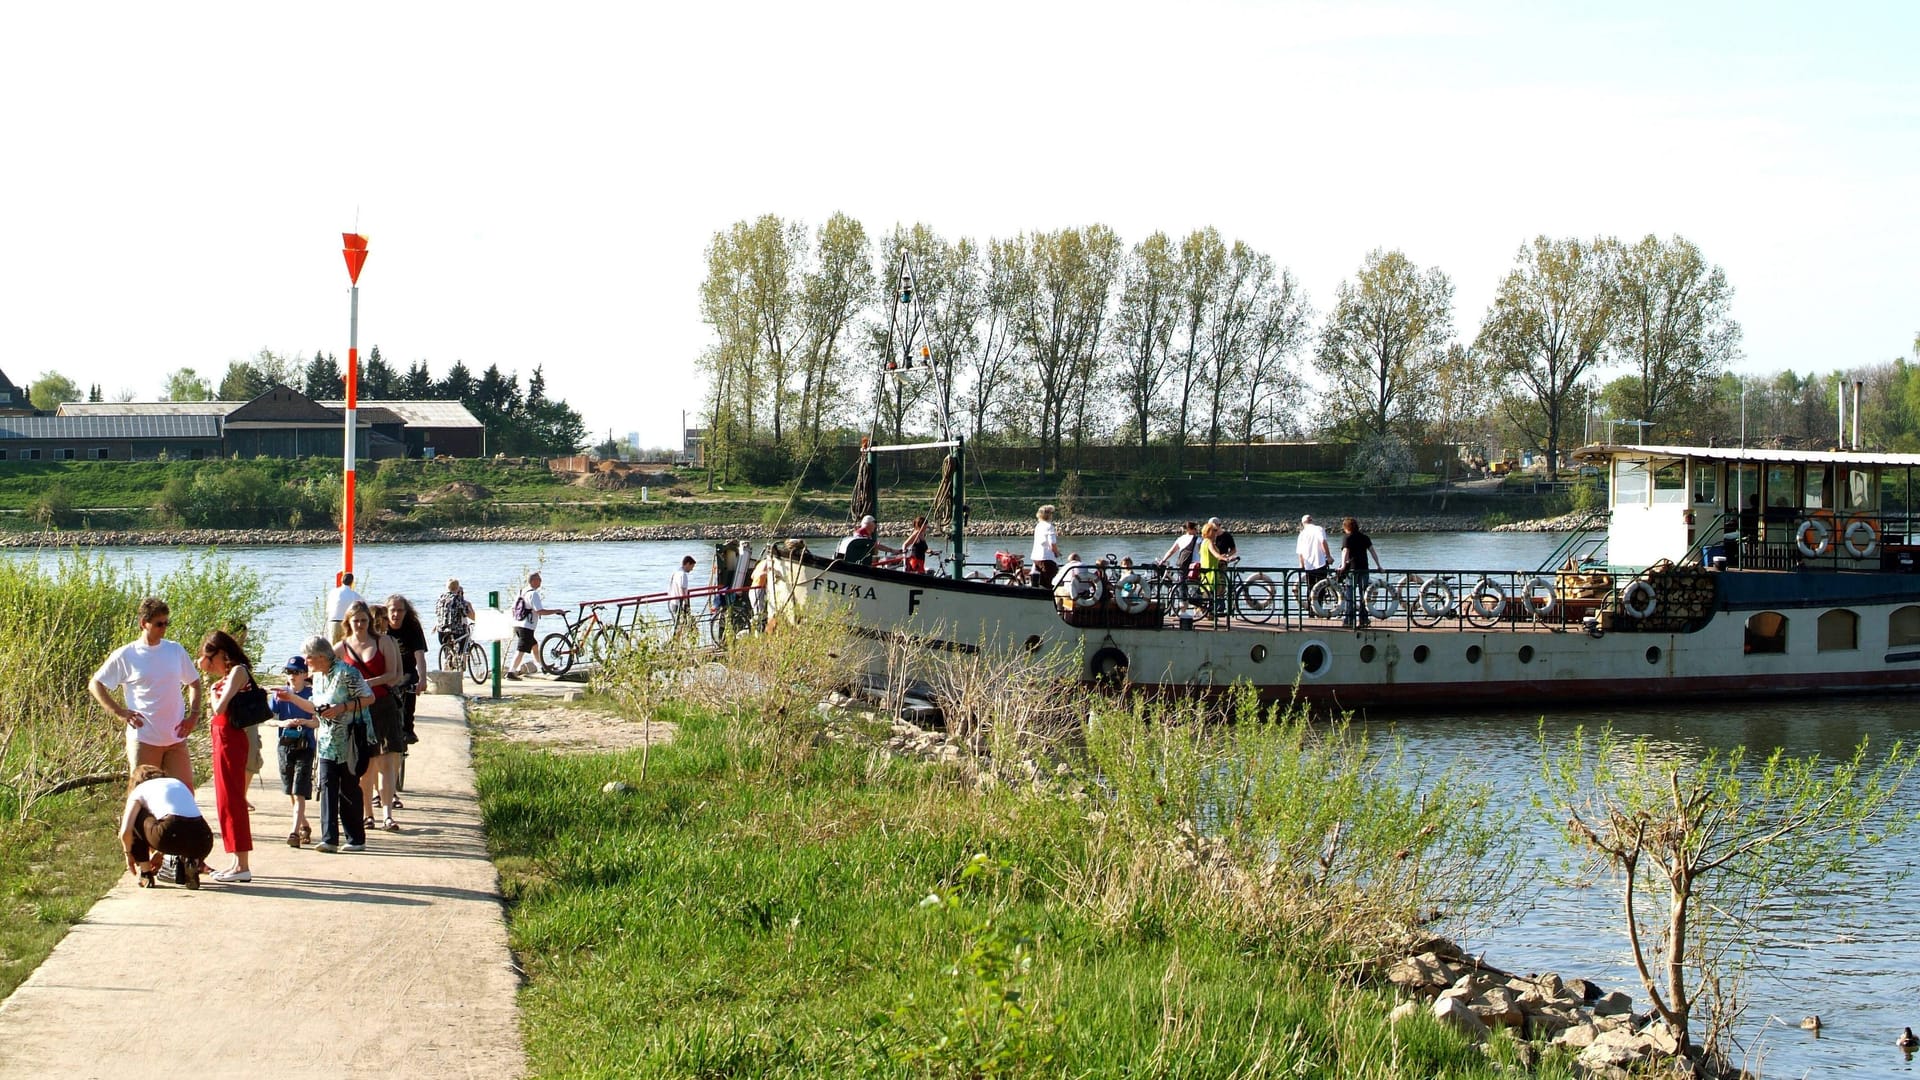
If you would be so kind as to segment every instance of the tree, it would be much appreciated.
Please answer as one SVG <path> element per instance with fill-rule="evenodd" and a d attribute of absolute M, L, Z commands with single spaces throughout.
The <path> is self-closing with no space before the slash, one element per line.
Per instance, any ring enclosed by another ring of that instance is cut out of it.
<path fill-rule="evenodd" d="M 164 385 L 163 400 L 172 401 L 204 401 L 213 399 L 213 389 L 205 379 L 200 376 L 191 368 L 182 367 L 168 375 Z"/>
<path fill-rule="evenodd" d="M 1741 746 L 1684 760 L 1656 751 L 1645 737 L 1623 747 L 1608 729 L 1590 741 L 1581 729 L 1559 750 L 1547 748 L 1544 727 L 1540 733 L 1546 799 L 1569 839 L 1623 879 L 1623 919 L 1635 965 L 1653 1008 L 1683 1051 L 1689 1049 L 1702 993 L 1711 1006 L 1702 1052 L 1717 1057 L 1719 1038 L 1740 1007 L 1740 978 L 1762 941 L 1778 933 L 1781 899 L 1790 890 L 1804 903 L 1838 905 L 1845 893 L 1831 887 L 1857 867 L 1857 852 L 1906 831 L 1915 816 L 1893 810 L 1893 800 L 1920 758 L 1897 742 L 1880 762 L 1870 762 L 1865 741 L 1845 760 L 1824 763 L 1818 755 L 1793 759 L 1777 748 L 1763 761 L 1750 761 Z M 1643 893 L 1655 894 L 1650 913 Z"/>
<path fill-rule="evenodd" d="M 1308 339 L 1312 311 L 1303 290 L 1289 270 L 1283 269 L 1271 288 L 1266 290 L 1253 317 L 1253 326 L 1247 359 L 1241 370 L 1242 378 L 1236 392 L 1236 407 L 1241 429 L 1243 479 L 1250 477 L 1252 450 L 1257 422 L 1263 415 L 1269 418 L 1270 430 L 1280 426 L 1278 418 L 1282 412 L 1292 415 L 1298 410 L 1301 383 L 1291 370 L 1291 361 Z M 1286 424 L 1289 433 L 1298 432 L 1297 420 Z"/>
<path fill-rule="evenodd" d="M 1207 407 L 1208 474 L 1217 474 L 1219 444 L 1226 416 L 1227 396 L 1240 380 L 1243 364 L 1253 339 L 1255 315 L 1272 286 L 1273 265 L 1270 257 L 1237 240 L 1230 249 L 1218 299 L 1213 309 L 1209 327 L 1205 381 L 1208 392 Z"/>
<path fill-rule="evenodd" d="M 1011 377 L 1033 281 L 1025 235 L 988 242 L 983 319 L 973 350 L 957 358 L 965 374 L 958 396 L 975 444 L 981 441 L 990 425 L 997 423 L 1017 381 Z"/>
<path fill-rule="evenodd" d="M 1080 416 L 1086 390 L 1098 380 L 1095 369 L 1111 287 L 1118 270 L 1120 241 L 1108 227 L 1095 224 L 1084 229 L 1072 228 L 1032 236 L 1028 266 L 1032 279 L 1021 329 L 1031 362 L 1027 366 L 1040 412 L 1038 431 L 1048 471 L 1057 471 L 1061 465 L 1061 450 L 1069 413 Z"/>
<path fill-rule="evenodd" d="M 407 373 L 396 388 L 396 395 L 401 400 L 423 401 L 432 399 L 434 395 L 434 384 L 425 361 L 417 361 L 409 367 Z"/>
<path fill-rule="evenodd" d="M 470 371 L 463 362 L 456 360 L 444 379 L 436 387 L 440 399 L 466 402 L 474 396 L 473 380 Z"/>
<path fill-rule="evenodd" d="M 303 368 L 300 389 L 303 395 L 315 401 L 331 400 L 342 397 L 344 393 L 343 377 L 337 362 L 332 355 L 316 352 Z"/>
<path fill-rule="evenodd" d="M 101 384 L 93 384 L 90 388 L 87 400 L 91 403 L 99 403 L 104 401 Z"/>
<path fill-rule="evenodd" d="M 1216 229 L 1209 227 L 1190 234 L 1182 242 L 1179 266 L 1180 290 L 1179 302 L 1183 320 L 1180 326 L 1180 344 L 1176 351 L 1177 362 L 1172 378 L 1177 388 L 1175 418 L 1172 429 L 1175 471 L 1184 467 L 1184 451 L 1189 435 L 1189 419 L 1194 394 L 1205 378 L 1206 327 L 1218 299 L 1220 283 L 1226 274 L 1227 249 Z"/>
<path fill-rule="evenodd" d="M 1583 379 L 1603 364 L 1614 311 L 1616 242 L 1604 238 L 1585 243 L 1577 239 L 1550 240 L 1540 235 L 1519 250 L 1513 270 L 1502 281 L 1474 347 L 1498 377 L 1524 387 L 1527 394 L 1510 399 L 1519 407 L 1509 410 L 1510 419 L 1546 454 L 1549 479 L 1556 477 L 1570 405 L 1584 400 Z"/>
<path fill-rule="evenodd" d="M 29 393 L 30 404 L 36 409 L 49 412 L 57 410 L 61 403 L 81 400 L 78 386 L 69 378 L 55 371 L 45 371 L 32 383 Z"/>
<path fill-rule="evenodd" d="M 1439 268 L 1423 271 L 1398 251 L 1369 253 L 1355 281 L 1339 285 L 1334 308 L 1323 328 L 1314 363 L 1329 381 L 1329 410 L 1331 423 L 1353 435 L 1396 433 L 1413 442 L 1432 411 L 1432 385 L 1452 333 L 1452 283 Z"/>
<path fill-rule="evenodd" d="M 391 400 L 394 396 L 394 391 L 398 378 L 396 372 L 382 357 L 379 347 L 375 345 L 371 349 L 365 362 L 359 367 L 360 383 L 359 396 L 374 400 Z"/>
<path fill-rule="evenodd" d="M 1138 465 L 1145 466 L 1153 420 L 1172 369 L 1172 343 L 1174 328 L 1181 315 L 1179 265 L 1173 243 L 1164 232 L 1155 232 L 1132 248 L 1122 269 L 1122 290 L 1115 321 L 1116 357 L 1130 432 L 1139 449 Z"/>
<path fill-rule="evenodd" d="M 858 221 L 837 212 L 819 229 L 813 265 L 801 275 L 798 311 L 801 381 L 797 404 L 804 448 L 810 452 L 821 440 L 828 422 L 836 416 L 842 397 L 837 369 L 856 318 L 870 304 L 875 285 L 865 229 Z"/>
<path fill-rule="evenodd" d="M 231 361 L 217 391 L 218 399 L 226 401 L 249 401 L 265 392 L 272 384 L 251 361 Z"/>
<path fill-rule="evenodd" d="M 1619 254 L 1616 285 L 1618 312 L 1610 341 L 1639 378 L 1639 402 L 1633 418 L 1660 424 L 1692 406 L 1724 367 L 1737 357 L 1741 330 L 1728 313 L 1733 293 L 1722 268 L 1708 264 L 1697 247 L 1678 235 L 1664 243 L 1650 234 Z M 1674 430 L 1668 437 L 1685 435 Z"/>

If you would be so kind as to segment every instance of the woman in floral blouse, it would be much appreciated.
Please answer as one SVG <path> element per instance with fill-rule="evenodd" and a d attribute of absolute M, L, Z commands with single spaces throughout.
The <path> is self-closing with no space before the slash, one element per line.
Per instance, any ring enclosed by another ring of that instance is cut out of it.
<path fill-rule="evenodd" d="M 365 850 L 364 807 L 359 780 L 367 765 L 373 733 L 368 711 L 375 694 L 362 675 L 351 666 L 337 662 L 333 648 L 323 636 L 307 640 L 302 651 L 312 678 L 312 698 L 295 697 L 280 687 L 275 696 L 320 720 L 316 733 L 316 785 L 320 790 L 321 841 L 313 850 L 325 853 L 340 851 L 356 852 Z M 345 826 L 346 843 L 340 844 L 340 827 Z"/>

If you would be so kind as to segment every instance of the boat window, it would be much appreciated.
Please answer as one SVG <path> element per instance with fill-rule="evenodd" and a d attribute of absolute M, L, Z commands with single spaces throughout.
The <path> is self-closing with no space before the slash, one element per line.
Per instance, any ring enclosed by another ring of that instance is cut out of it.
<path fill-rule="evenodd" d="M 1904 606 L 1892 612 L 1889 619 L 1889 646 L 1903 646 L 1920 644 L 1920 606 Z"/>
<path fill-rule="evenodd" d="M 1788 465 L 1778 465 L 1768 467 L 1765 474 L 1765 505 L 1770 508 L 1791 508 L 1794 504 L 1794 468 Z"/>
<path fill-rule="evenodd" d="M 1653 474 L 1653 500 L 1654 504 L 1681 503 L 1686 499 L 1685 462 L 1676 461 L 1660 465 Z"/>
<path fill-rule="evenodd" d="M 1777 612 L 1766 611 L 1754 614 L 1746 620 L 1744 652 L 1749 654 L 1766 653 L 1785 653 L 1787 649 L 1787 634 L 1788 618 Z"/>
<path fill-rule="evenodd" d="M 1833 494 L 1829 480 L 1829 469 L 1810 467 L 1805 470 L 1802 506 L 1808 509 L 1831 508 L 1833 504 Z"/>
<path fill-rule="evenodd" d="M 1698 503 L 1715 503 L 1717 495 L 1718 465 L 1707 462 L 1698 462 L 1694 464 L 1693 479 L 1693 502 Z"/>
<path fill-rule="evenodd" d="M 1750 464 L 1735 464 L 1728 467 L 1726 496 L 1728 509 L 1740 509 L 1748 504 L 1748 496 L 1757 496 L 1760 491 L 1758 466 Z"/>
<path fill-rule="evenodd" d="M 1848 511 L 1872 509 L 1871 497 L 1873 489 L 1870 472 L 1863 469 L 1848 469 L 1846 473 L 1847 480 L 1845 490 L 1845 507 Z"/>
<path fill-rule="evenodd" d="M 1853 612 L 1842 608 L 1826 612 L 1819 617 L 1817 628 L 1817 651 L 1850 651 L 1858 648 L 1858 616 Z"/>
<path fill-rule="evenodd" d="M 1646 504 L 1649 480 L 1647 462 L 1617 460 L 1615 464 L 1614 489 L 1614 504 L 1618 506 L 1637 506 Z"/>

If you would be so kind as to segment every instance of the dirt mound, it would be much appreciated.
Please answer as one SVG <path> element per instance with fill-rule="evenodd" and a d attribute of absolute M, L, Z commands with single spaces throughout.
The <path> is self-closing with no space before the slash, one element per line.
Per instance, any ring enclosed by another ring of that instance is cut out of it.
<path fill-rule="evenodd" d="M 670 472 L 657 472 L 645 471 L 621 462 L 607 460 L 596 463 L 594 469 L 580 475 L 571 481 L 572 485 L 599 490 L 614 490 L 643 487 L 664 488 L 677 482 L 677 478 Z"/>
<path fill-rule="evenodd" d="M 485 488 L 473 483 L 464 481 L 454 481 L 443 486 L 420 494 L 417 498 L 417 502 L 430 503 L 452 497 L 463 498 L 469 500 L 480 500 L 489 498 L 491 493 Z"/>

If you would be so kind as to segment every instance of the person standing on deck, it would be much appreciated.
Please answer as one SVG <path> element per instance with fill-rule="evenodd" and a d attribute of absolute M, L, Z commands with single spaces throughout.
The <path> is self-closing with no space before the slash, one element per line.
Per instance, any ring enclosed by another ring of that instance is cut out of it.
<path fill-rule="evenodd" d="M 1326 531 L 1314 522 L 1311 514 L 1302 515 L 1296 546 L 1299 568 L 1303 571 L 1302 598 L 1311 598 L 1313 589 L 1329 575 L 1332 561 Z"/>
<path fill-rule="evenodd" d="M 1377 551 L 1367 534 L 1361 531 L 1355 518 L 1346 516 L 1343 520 L 1343 548 L 1341 570 L 1347 581 L 1348 593 L 1348 607 L 1345 623 L 1347 627 L 1357 626 L 1363 629 L 1370 626 L 1370 614 L 1365 606 L 1370 577 L 1369 557 L 1373 566 L 1384 573 Z"/>
<path fill-rule="evenodd" d="M 1171 566 L 1180 572 L 1180 576 L 1184 579 L 1189 566 L 1197 557 L 1200 528 L 1198 522 L 1189 520 L 1185 523 L 1183 531 L 1175 540 L 1159 561 L 1162 565 Z"/>
<path fill-rule="evenodd" d="M 1036 524 L 1030 561 L 1031 565 L 1031 584 L 1035 587 L 1050 591 L 1058 574 L 1060 553 L 1057 530 L 1054 523 L 1055 507 L 1051 503 L 1039 507 L 1036 514 Z"/>

